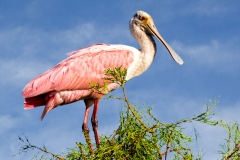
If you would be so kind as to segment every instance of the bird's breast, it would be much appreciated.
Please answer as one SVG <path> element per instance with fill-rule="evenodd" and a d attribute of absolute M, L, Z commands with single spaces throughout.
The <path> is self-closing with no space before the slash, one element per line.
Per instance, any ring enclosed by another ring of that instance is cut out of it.
<path fill-rule="evenodd" d="M 130 80 L 132 78 L 136 76 L 139 76 L 140 75 L 148 69 L 152 62 L 154 57 L 150 56 L 147 54 L 145 54 L 141 52 L 137 49 L 133 48 L 132 51 L 134 55 L 134 60 L 129 67 L 127 71 L 127 73 L 126 80 Z"/>

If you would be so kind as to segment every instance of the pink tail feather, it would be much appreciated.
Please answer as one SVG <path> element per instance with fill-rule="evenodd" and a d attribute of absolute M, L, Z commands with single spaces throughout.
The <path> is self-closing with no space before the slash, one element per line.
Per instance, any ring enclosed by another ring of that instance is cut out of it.
<path fill-rule="evenodd" d="M 56 99 L 55 94 L 54 96 L 50 98 L 45 107 L 41 116 L 41 120 L 43 120 L 43 119 L 48 112 L 52 110 L 52 109 L 58 105 L 59 104 L 54 104 L 56 103 L 55 99 L 56 101 L 55 97 Z"/>
<path fill-rule="evenodd" d="M 31 109 L 37 107 L 42 106 L 46 104 L 46 99 L 45 101 L 46 94 L 41 94 L 43 95 L 34 96 L 36 97 L 25 98 L 24 103 L 24 109 Z"/>

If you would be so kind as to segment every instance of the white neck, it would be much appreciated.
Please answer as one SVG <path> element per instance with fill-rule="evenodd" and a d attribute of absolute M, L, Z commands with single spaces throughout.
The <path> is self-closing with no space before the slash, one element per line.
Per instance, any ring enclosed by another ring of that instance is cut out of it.
<path fill-rule="evenodd" d="M 131 33 L 133 36 L 137 41 L 141 47 L 140 52 L 138 52 L 135 56 L 136 60 L 129 69 L 127 79 L 130 79 L 141 74 L 148 69 L 151 64 L 152 63 L 156 53 L 156 45 L 154 40 L 151 35 L 145 33 L 147 32 L 142 28 L 136 24 L 131 20 L 130 23 L 130 29 Z"/>
<path fill-rule="evenodd" d="M 146 69 L 150 66 L 152 62 L 155 57 L 156 53 L 156 44 L 152 36 L 147 34 L 144 32 L 142 32 L 141 38 L 137 39 L 136 37 L 136 39 L 141 47 L 141 50 L 140 51 L 143 56 L 143 65 L 145 65 Z"/>

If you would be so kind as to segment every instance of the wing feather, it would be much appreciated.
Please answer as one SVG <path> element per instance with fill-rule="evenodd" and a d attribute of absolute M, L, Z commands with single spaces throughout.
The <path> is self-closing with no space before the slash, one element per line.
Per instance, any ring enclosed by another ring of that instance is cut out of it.
<path fill-rule="evenodd" d="M 127 69 L 134 59 L 134 56 L 131 50 L 127 47 L 123 45 L 100 45 L 95 45 L 76 51 L 70 53 L 68 58 L 64 60 L 51 69 L 50 69 L 34 79 L 29 82 L 25 87 L 22 92 L 22 96 L 26 98 L 32 97 L 46 93 L 52 91 L 75 90 L 82 90 L 91 88 L 89 84 L 92 82 L 101 83 L 104 76 L 104 70 L 110 67 L 117 67 L 121 66 Z"/>

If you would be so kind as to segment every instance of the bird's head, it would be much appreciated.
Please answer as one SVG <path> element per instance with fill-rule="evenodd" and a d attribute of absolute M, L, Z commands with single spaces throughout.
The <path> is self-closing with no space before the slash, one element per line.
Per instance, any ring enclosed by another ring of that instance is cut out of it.
<path fill-rule="evenodd" d="M 164 45 L 169 52 L 172 57 L 175 61 L 181 65 L 183 64 L 183 60 L 180 57 L 167 43 L 160 34 L 157 29 L 151 16 L 147 13 L 143 11 L 137 11 L 135 15 L 134 15 L 130 21 L 130 28 L 131 32 L 136 39 L 136 37 L 134 36 L 140 35 L 142 35 L 138 33 L 143 32 L 149 35 L 154 36 Z M 140 38 L 142 37 L 137 37 Z"/>

